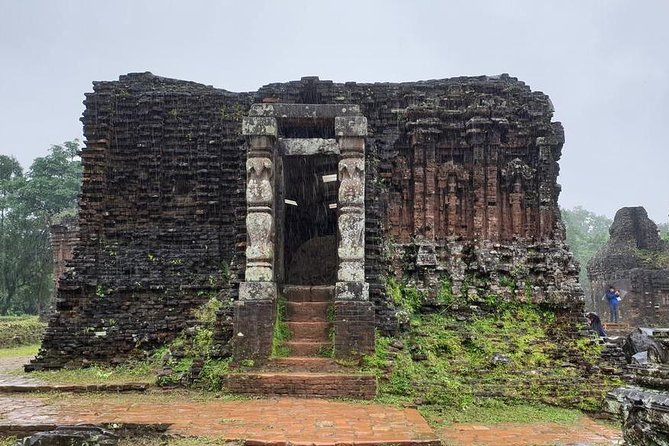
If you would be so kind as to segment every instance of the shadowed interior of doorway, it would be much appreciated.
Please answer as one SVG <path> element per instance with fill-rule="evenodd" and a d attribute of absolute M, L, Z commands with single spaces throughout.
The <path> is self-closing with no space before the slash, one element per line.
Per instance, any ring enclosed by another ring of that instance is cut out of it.
<path fill-rule="evenodd" d="M 299 285 L 335 285 L 337 269 L 337 240 L 336 235 L 337 207 L 337 157 L 329 155 L 311 155 L 309 156 L 288 156 L 284 158 L 285 217 L 284 262 L 286 270 L 285 283 Z"/>

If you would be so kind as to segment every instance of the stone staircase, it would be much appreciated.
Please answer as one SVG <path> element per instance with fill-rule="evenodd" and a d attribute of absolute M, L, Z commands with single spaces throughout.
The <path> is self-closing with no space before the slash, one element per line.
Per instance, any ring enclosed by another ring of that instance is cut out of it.
<path fill-rule="evenodd" d="M 619 322 L 615 323 L 611 322 L 604 322 L 603 325 L 604 329 L 609 336 L 627 336 L 633 329 L 628 322 Z"/>
<path fill-rule="evenodd" d="M 372 399 L 376 396 L 377 384 L 375 376 L 361 373 L 339 364 L 331 357 L 333 343 L 330 334 L 334 324 L 327 319 L 334 297 L 334 286 L 304 286 L 288 285 L 283 289 L 286 300 L 286 321 L 292 336 L 286 343 L 289 353 L 287 357 L 273 358 L 266 364 L 248 371 L 227 374 L 222 377 L 223 388 L 229 392 L 238 394 L 322 398 L 343 398 Z"/>
<path fill-rule="evenodd" d="M 291 357 L 298 357 L 324 356 L 331 352 L 333 344 L 329 334 L 333 324 L 328 321 L 327 312 L 333 301 L 334 288 L 326 286 L 285 286 L 284 291 L 286 302 L 286 321 L 291 334 L 291 340 L 286 343 Z"/>

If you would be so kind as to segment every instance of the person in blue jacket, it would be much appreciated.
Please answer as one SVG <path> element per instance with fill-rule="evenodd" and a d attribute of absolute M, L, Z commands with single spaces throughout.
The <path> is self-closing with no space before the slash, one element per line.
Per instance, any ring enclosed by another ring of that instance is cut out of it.
<path fill-rule="evenodd" d="M 618 308 L 619 300 L 620 293 L 611 285 L 605 295 L 606 300 L 608 301 L 610 317 L 610 322 L 618 322 Z"/>

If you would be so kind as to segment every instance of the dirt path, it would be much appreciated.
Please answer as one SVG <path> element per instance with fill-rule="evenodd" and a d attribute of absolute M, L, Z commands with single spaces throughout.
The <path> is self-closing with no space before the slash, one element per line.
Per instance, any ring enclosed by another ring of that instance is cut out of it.
<path fill-rule="evenodd" d="M 19 374 L 15 373 L 18 371 L 22 371 L 25 364 L 29 363 L 33 356 L 21 356 L 19 357 L 8 357 L 0 358 L 0 386 L 18 386 L 41 385 L 45 384 L 43 381 L 33 378 L 28 374 L 23 373 Z"/>

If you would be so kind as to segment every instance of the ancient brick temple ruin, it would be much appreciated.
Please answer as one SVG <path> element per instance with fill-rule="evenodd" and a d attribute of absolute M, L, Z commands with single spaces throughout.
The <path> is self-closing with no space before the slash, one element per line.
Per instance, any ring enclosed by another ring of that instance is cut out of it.
<path fill-rule="evenodd" d="M 80 241 L 59 283 L 57 308 L 33 368 L 58 368 L 70 362 L 120 361 L 137 352 L 161 346 L 194 323 L 193 311 L 216 295 L 223 301 L 216 339 L 221 354 L 232 353 L 235 358 L 266 358 L 270 353 L 277 296 L 286 294 L 294 332 L 303 334 L 292 346 L 297 354 L 313 354 L 316 347 L 330 344 L 335 356 L 344 357 L 373 350 L 375 328 L 386 334 L 397 331 L 396 305 L 385 294 L 386 277 L 402 275 L 430 294 L 442 277 L 449 277 L 457 294 L 495 293 L 503 298 L 538 302 L 570 318 L 581 312 L 583 302 L 574 262 L 566 247 L 557 202 L 560 189 L 557 181 L 563 138 L 562 125 L 552 121 L 553 109 L 548 97 L 507 75 L 403 83 L 339 84 L 313 77 L 261 87 L 257 92 L 237 93 L 145 73 L 121 76 L 118 81 L 94 83 L 94 91 L 86 95 L 84 117 L 83 181 L 79 215 Z"/>
<path fill-rule="evenodd" d="M 593 306 L 603 315 L 608 315 L 608 303 L 602 299 L 608 286 L 623 289 L 626 293 L 620 303 L 620 320 L 633 326 L 654 327 L 666 327 L 669 322 L 669 243 L 661 240 L 656 224 L 648 218 L 646 210 L 642 207 L 624 207 L 617 212 L 610 230 L 610 239 L 593 257 L 587 265 L 589 279 L 591 284 L 590 297 Z"/>

